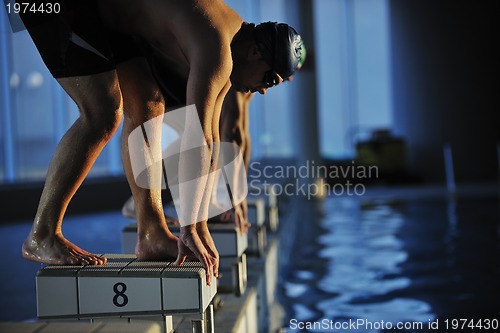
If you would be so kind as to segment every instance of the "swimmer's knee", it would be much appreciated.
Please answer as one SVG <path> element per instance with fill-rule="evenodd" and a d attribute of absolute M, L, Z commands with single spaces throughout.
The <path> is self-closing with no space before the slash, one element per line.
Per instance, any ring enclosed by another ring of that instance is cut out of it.
<path fill-rule="evenodd" d="M 108 132 L 111 136 L 119 127 L 123 116 L 123 102 L 119 84 L 116 72 L 106 72 L 90 76 L 61 78 L 57 80 L 65 90 L 76 103 L 80 111 L 80 119 L 98 134 L 104 135 Z"/>
<path fill-rule="evenodd" d="M 123 105 L 121 97 L 118 93 L 113 95 L 103 96 L 94 103 L 86 103 L 82 106 L 80 106 L 80 116 L 89 126 L 93 128 L 96 133 L 104 138 L 109 137 L 110 139 L 120 126 L 123 118 Z"/>
<path fill-rule="evenodd" d="M 139 120 L 148 120 L 158 116 L 162 116 L 165 112 L 165 103 L 163 95 L 159 89 L 153 89 L 138 89 L 132 94 L 124 95 L 124 109 L 126 117 L 135 118 Z"/>

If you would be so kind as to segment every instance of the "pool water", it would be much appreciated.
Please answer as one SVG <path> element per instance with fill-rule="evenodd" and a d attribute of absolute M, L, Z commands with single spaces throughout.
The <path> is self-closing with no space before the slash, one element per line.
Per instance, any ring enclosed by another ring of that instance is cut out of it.
<path fill-rule="evenodd" d="M 500 234 L 499 201 L 498 196 L 480 196 L 455 198 L 445 197 L 396 198 L 330 197 L 319 204 L 311 203 L 310 216 L 298 224 L 293 259 L 288 265 L 282 280 L 282 301 L 287 313 L 284 331 L 339 332 L 383 332 L 390 331 L 413 332 L 437 332 L 452 328 L 452 319 L 467 319 L 467 325 L 454 321 L 454 328 L 461 332 L 472 330 L 471 322 L 476 326 L 473 331 L 481 331 L 477 325 L 493 319 L 500 320 Z M 361 326 L 346 326 L 356 320 Z"/>

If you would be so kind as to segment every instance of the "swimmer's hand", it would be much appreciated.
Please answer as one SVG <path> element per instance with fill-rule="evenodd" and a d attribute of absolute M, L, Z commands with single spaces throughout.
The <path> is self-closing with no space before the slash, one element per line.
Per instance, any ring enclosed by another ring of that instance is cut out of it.
<path fill-rule="evenodd" d="M 178 256 L 175 265 L 182 265 L 188 256 L 192 256 L 192 253 L 199 260 L 206 271 L 206 275 L 207 285 L 211 285 L 212 281 L 212 276 L 218 277 L 219 255 L 212 238 L 208 230 L 207 223 L 205 222 L 200 222 L 195 224 L 186 226 L 180 228 L 180 234 L 178 242 Z"/>

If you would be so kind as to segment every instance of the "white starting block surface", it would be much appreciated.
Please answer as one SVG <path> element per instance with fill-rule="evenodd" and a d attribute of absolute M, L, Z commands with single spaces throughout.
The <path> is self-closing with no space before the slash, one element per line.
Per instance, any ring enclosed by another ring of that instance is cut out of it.
<path fill-rule="evenodd" d="M 265 200 L 261 198 L 251 197 L 247 197 L 247 204 L 248 210 L 247 214 L 249 223 L 253 226 L 262 226 L 265 224 L 266 216 L 266 207 Z"/>
<path fill-rule="evenodd" d="M 171 262 L 149 261 L 142 261 L 131 255 L 118 255 L 111 254 L 105 255 L 108 260 L 106 264 L 99 266 L 68 266 L 50 265 L 43 268 L 37 273 L 36 281 L 37 297 L 37 314 L 40 319 L 119 317 L 154 315 L 194 314 L 202 316 L 212 300 L 217 291 L 216 282 L 207 287 L 205 271 L 199 262 L 186 262 L 181 266 L 176 266 Z"/>
<path fill-rule="evenodd" d="M 267 236 L 265 222 L 266 210 L 265 203 L 264 199 L 260 198 L 247 198 L 248 214 L 248 218 L 249 222 L 252 226 L 249 231 L 248 240 L 248 253 L 256 255 L 259 257 L 264 254 L 267 243 Z"/>
<path fill-rule="evenodd" d="M 220 257 L 219 271 L 223 272 L 222 277 L 218 280 L 223 292 L 232 291 L 238 297 L 242 295 L 246 288 L 247 281 L 245 252 L 248 248 L 249 240 L 248 234 L 242 234 L 239 229 L 230 223 L 209 223 L 209 229 Z M 122 249 L 123 253 L 134 253 L 137 240 L 137 224 L 133 223 L 126 226 L 122 233 Z M 172 233 L 178 236 L 180 232 L 180 227 L 176 226 L 168 226 Z"/>
<path fill-rule="evenodd" d="M 242 234 L 239 229 L 230 223 L 209 223 L 209 229 L 220 257 L 240 257 L 244 253 L 248 246 L 248 238 L 247 234 Z M 137 224 L 133 223 L 125 227 L 122 233 L 122 252 L 131 254 L 135 253 L 135 248 L 137 241 Z M 180 232 L 180 226 L 169 226 L 170 231 L 175 235 L 178 236 Z"/>
<path fill-rule="evenodd" d="M 253 193 L 249 193 L 249 195 L 247 198 L 247 203 L 249 207 L 249 214 L 250 212 L 250 205 L 260 205 L 261 199 L 264 203 L 264 210 L 263 214 L 265 222 L 270 231 L 274 232 L 278 230 L 279 224 L 278 197 L 275 190 L 275 186 L 267 186 L 258 191 Z"/>

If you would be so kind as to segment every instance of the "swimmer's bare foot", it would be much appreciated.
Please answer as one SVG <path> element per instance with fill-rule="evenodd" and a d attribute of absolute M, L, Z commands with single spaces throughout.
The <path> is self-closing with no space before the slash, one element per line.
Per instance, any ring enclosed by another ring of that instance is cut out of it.
<path fill-rule="evenodd" d="M 51 235 L 38 238 L 31 233 L 22 245 L 22 254 L 24 258 L 33 261 L 47 264 L 70 265 L 102 265 L 106 262 L 106 258 L 95 255 L 80 248 L 63 237 L 62 234 Z"/>
<path fill-rule="evenodd" d="M 235 220 L 236 225 L 240 230 L 243 234 L 247 233 L 249 228 L 250 228 L 250 223 L 248 223 L 248 220 L 246 215 L 241 205 L 237 205 L 234 210 Z"/>
<path fill-rule="evenodd" d="M 148 260 L 173 260 L 177 257 L 178 251 L 177 244 L 178 238 L 169 231 L 166 227 L 156 226 L 157 227 L 139 228 L 138 233 L 138 239 L 135 250 L 135 254 L 139 259 Z"/>
<path fill-rule="evenodd" d="M 228 210 L 218 215 L 212 217 L 208 219 L 208 222 L 218 223 L 222 222 L 226 223 L 227 222 L 233 222 L 234 220 L 232 216 L 232 210 Z"/>
<path fill-rule="evenodd" d="M 248 232 L 250 225 L 244 215 L 243 209 L 238 206 L 221 214 L 220 214 L 213 217 L 208 220 L 209 223 L 234 223 L 237 228 L 244 234 Z"/>

